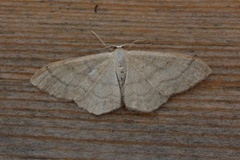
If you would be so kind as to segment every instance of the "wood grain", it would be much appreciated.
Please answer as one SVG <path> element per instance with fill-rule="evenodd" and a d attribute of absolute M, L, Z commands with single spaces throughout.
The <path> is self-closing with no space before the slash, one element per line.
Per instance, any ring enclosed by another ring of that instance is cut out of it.
<path fill-rule="evenodd" d="M 32 0 L 0 0 L 0 129 L 0 159 L 127 159 L 240 159 L 240 37 L 240 2 L 236 0 L 201 1 L 197 0 L 172 0 L 164 1 L 160 0 L 96 1 Z M 68 58 L 100 53 L 107 50 L 91 33 L 92 29 L 108 44 L 113 44 L 117 45 L 131 42 L 138 39 L 145 39 L 145 42 L 134 45 L 130 50 L 140 50 L 182 53 L 194 56 L 204 61 L 209 65 L 213 72 L 206 80 L 185 93 L 172 97 L 168 103 L 154 113 L 142 114 L 121 109 L 113 113 L 98 117 L 94 116 L 79 108 L 72 102 L 57 99 L 45 93 L 40 91 L 30 84 L 29 79 L 37 70 L 48 63 Z M 98 5 L 96 14 L 93 9 Z"/>

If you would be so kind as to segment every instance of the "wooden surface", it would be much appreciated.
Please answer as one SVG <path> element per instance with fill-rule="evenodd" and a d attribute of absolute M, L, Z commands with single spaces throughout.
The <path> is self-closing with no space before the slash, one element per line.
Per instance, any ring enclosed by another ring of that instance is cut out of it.
<path fill-rule="evenodd" d="M 234 0 L 170 0 L 166 1 L 158 0 L 101 1 L 53 0 L 0 0 L 0 155 L 0 159 L 105 159 L 109 160 L 116 159 L 130 160 L 163 159 L 240 159 L 240 0 Z M 123 108 L 109 114 L 101 116 L 94 116 L 79 108 L 75 103 L 54 98 L 32 86 L 29 81 L 30 77 L 40 68 L 44 65 L 58 60 L 103 52 L 107 51 L 91 32 L 93 30 L 108 44 L 118 44 L 129 43 L 138 39 L 145 39 L 145 42 L 134 45 L 131 50 L 161 51 L 182 53 L 200 58 L 212 68 L 213 72 L 207 79 L 187 92 L 172 97 L 169 102 L 155 112 L 147 114 L 142 114 L 129 111 Z M 98 5 L 95 12 L 94 7 Z"/>

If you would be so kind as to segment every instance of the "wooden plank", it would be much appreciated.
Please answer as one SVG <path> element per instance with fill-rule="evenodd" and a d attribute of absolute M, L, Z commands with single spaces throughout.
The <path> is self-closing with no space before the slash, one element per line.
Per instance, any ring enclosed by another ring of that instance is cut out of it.
<path fill-rule="evenodd" d="M 197 0 L 170 0 L 166 1 L 158 0 L 100 1 L 52 0 L 0 0 L 0 110 L 0 159 L 112 159 L 233 159 L 240 159 L 240 37 L 240 1 L 236 0 L 201 1 Z M 93 54 L 108 51 L 90 31 L 95 31 L 108 45 L 130 43 L 138 39 L 145 39 L 145 42 L 134 45 L 130 50 L 137 50 L 158 51 L 183 53 L 200 58 L 212 68 L 213 72 L 207 79 L 187 92 L 172 97 L 169 102 L 155 112 L 147 114 L 132 112 L 123 108 L 103 116 L 94 116 L 79 108 L 73 102 L 57 99 L 40 91 L 30 84 L 29 79 L 37 70 L 46 64 L 63 59 Z M 98 5 L 96 13 L 94 8 Z"/>

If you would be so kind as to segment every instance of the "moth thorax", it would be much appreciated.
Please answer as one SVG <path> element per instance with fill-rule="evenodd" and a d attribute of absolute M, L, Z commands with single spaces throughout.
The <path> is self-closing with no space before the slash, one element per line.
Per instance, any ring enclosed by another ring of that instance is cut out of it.
<path fill-rule="evenodd" d="M 115 65 L 115 69 L 118 80 L 120 87 L 121 88 L 122 88 L 125 82 L 126 76 L 126 71 L 127 67 L 126 66 L 126 62 L 125 51 L 122 49 L 116 49 L 114 52 L 115 56 L 114 54 L 115 60 L 114 59 Z"/>

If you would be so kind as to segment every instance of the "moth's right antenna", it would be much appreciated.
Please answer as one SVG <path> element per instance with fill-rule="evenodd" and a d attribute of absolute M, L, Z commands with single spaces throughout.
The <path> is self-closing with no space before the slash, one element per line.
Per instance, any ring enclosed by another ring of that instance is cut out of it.
<path fill-rule="evenodd" d="M 108 48 L 113 51 L 113 50 L 110 45 L 109 47 L 94 31 L 91 31 L 100 41 L 105 47 L 106 48 Z"/>
<path fill-rule="evenodd" d="M 137 42 L 145 41 L 145 39 L 139 39 L 141 40 L 137 40 L 133 41 L 129 47 L 130 49 L 132 46 L 133 45 Z"/>
<path fill-rule="evenodd" d="M 127 43 L 120 46 L 121 47 L 128 46 L 128 44 L 130 49 L 136 42 L 145 41 L 145 39 L 139 39 L 141 40 L 136 40 L 131 43 L 132 44 Z"/>

